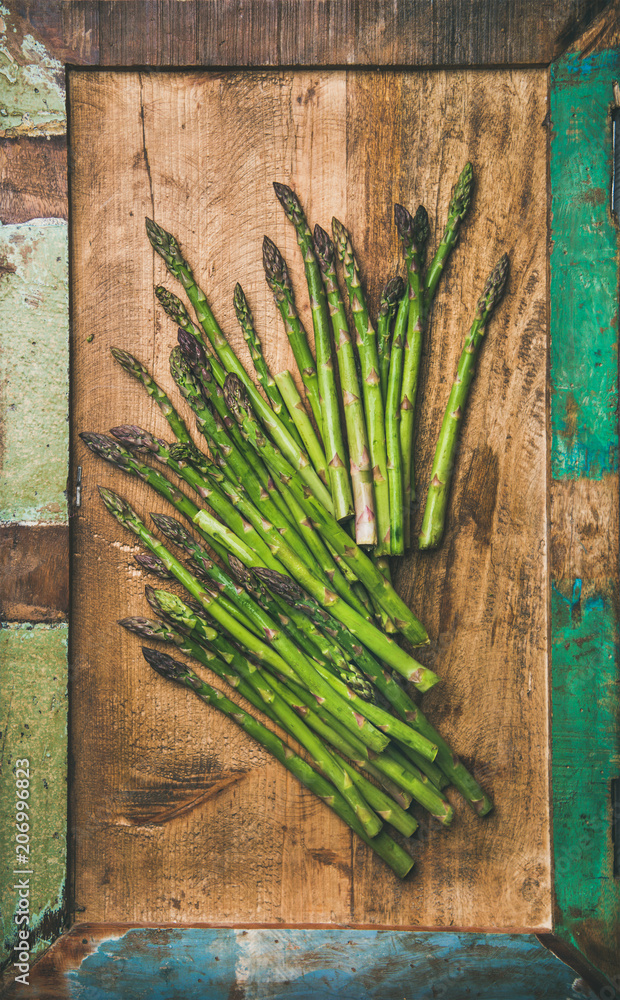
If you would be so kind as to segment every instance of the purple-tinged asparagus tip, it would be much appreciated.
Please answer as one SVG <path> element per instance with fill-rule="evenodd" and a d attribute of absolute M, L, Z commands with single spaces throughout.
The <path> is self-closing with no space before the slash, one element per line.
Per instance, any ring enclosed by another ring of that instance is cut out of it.
<path fill-rule="evenodd" d="M 175 579 L 173 574 L 168 570 L 162 560 L 153 553 L 146 552 L 144 553 L 138 553 L 133 557 L 139 566 L 153 573 L 161 579 L 166 580 L 171 580 Z"/>
<path fill-rule="evenodd" d="M 157 439 L 147 431 L 135 425 L 120 425 L 109 430 L 111 434 L 126 447 L 139 452 L 149 452 L 157 454 L 161 446 L 168 448 L 167 443 L 161 439 Z"/>
<path fill-rule="evenodd" d="M 187 361 L 192 367 L 196 365 L 205 365 L 207 360 L 203 347 L 193 335 L 179 326 L 177 334 L 181 352 Z"/>

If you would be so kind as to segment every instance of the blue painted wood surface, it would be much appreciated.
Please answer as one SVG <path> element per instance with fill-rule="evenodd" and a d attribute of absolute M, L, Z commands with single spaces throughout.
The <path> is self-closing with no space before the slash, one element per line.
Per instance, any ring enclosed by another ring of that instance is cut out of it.
<path fill-rule="evenodd" d="M 585 995 L 573 989 L 576 975 L 541 946 L 534 936 L 461 933 L 431 933 L 358 930 L 262 930 L 178 928 L 145 928 L 129 930 L 117 939 L 102 940 L 95 951 L 84 959 L 79 968 L 66 973 L 70 996 L 84 1000 L 265 1000 L 462 1000 L 469 997 L 484 1000 L 569 1000 Z"/>

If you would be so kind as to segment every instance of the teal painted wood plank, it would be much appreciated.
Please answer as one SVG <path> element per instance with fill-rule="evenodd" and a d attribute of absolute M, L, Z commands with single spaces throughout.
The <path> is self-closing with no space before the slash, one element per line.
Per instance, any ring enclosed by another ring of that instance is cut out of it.
<path fill-rule="evenodd" d="M 613 871 L 611 781 L 620 774 L 620 761 L 617 732 L 619 713 L 617 661 L 618 651 L 617 603 L 614 594 L 581 594 L 581 581 L 576 581 L 571 594 L 564 595 L 555 587 L 552 599 L 552 665 L 553 718 L 552 722 L 555 880 L 556 898 L 565 924 L 570 927 L 595 918 L 610 925 L 618 921 L 619 889 Z"/>
<path fill-rule="evenodd" d="M 0 521 L 15 522 L 58 523 L 67 521 L 67 502 L 65 494 L 68 471 L 69 426 L 68 421 L 68 246 L 67 223 L 60 220 L 38 220 L 32 223 L 0 226 L 0 425 L 2 432 L 0 443 Z"/>
<path fill-rule="evenodd" d="M 551 159 L 552 249 L 550 263 L 551 370 L 551 464 L 557 499 L 561 500 L 562 481 L 578 478 L 601 481 L 600 490 L 617 489 L 618 455 L 618 295 L 617 232 L 610 219 L 611 133 L 609 114 L 613 79 L 620 79 L 620 51 L 603 51 L 584 58 L 570 53 L 551 67 Z M 582 949 L 593 965 L 608 972 L 620 959 L 620 883 L 613 873 L 611 782 L 620 775 L 619 745 L 617 564 L 591 566 L 597 579 L 552 579 L 551 627 L 553 824 L 556 910 L 555 934 Z M 568 565 L 580 556 L 571 550 L 589 543 L 576 526 L 574 539 L 566 540 Z M 595 535 L 597 514 L 594 510 L 592 526 Z"/>
<path fill-rule="evenodd" d="M 0 827 L 0 918 L 2 929 L 0 964 L 12 963 L 16 932 L 15 916 L 19 911 L 19 882 L 27 881 L 22 894 L 28 904 L 28 921 L 18 926 L 30 929 L 30 952 L 35 957 L 58 936 L 63 925 L 67 843 L 67 625 L 10 625 L 0 630 L 0 800 L 2 804 L 2 823 Z M 28 830 L 17 831 L 15 805 L 22 801 L 17 790 L 16 761 L 29 760 L 29 778 L 19 777 L 20 782 L 28 781 L 21 791 L 27 793 Z M 24 864 L 20 858 L 25 836 L 28 840 Z M 16 870 L 32 874 L 17 875 Z M 15 840 L 19 832 L 21 844 Z"/>
<path fill-rule="evenodd" d="M 584 996 L 573 990 L 576 975 L 543 948 L 535 937 L 523 935 L 342 930 L 256 930 L 180 928 L 139 928 L 102 941 L 77 969 L 67 972 L 68 996 L 88 1000 L 205 1000 L 229 1000 L 233 997 L 245 1000 L 463 1000 L 561 1000 Z"/>
<path fill-rule="evenodd" d="M 617 307 L 618 303 L 617 234 L 608 210 L 611 170 L 611 134 L 609 118 L 612 79 L 620 77 L 620 53 L 608 51 L 583 59 L 577 54 L 566 55 L 551 67 L 551 228 L 550 287 L 552 469 L 553 478 L 599 478 L 618 469 Z"/>

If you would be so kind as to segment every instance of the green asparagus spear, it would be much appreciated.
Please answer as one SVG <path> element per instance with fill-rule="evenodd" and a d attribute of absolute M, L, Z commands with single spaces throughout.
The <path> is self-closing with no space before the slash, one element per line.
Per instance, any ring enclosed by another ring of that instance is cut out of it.
<path fill-rule="evenodd" d="M 317 224 L 314 233 L 315 246 L 326 289 L 338 364 L 349 450 L 350 467 L 355 513 L 355 537 L 358 544 L 372 546 L 376 545 L 377 537 L 374 490 L 365 419 L 356 361 L 349 333 L 345 309 L 337 280 L 334 245 L 326 232 Z"/>
<path fill-rule="evenodd" d="M 268 643 L 259 639 L 223 608 L 217 592 L 208 591 L 193 574 L 168 551 L 146 527 L 127 502 L 108 489 L 99 486 L 99 492 L 106 507 L 122 526 L 137 535 L 145 546 L 161 558 L 169 571 L 173 572 L 176 578 L 200 603 L 211 616 L 263 663 L 285 674 L 291 670 L 319 696 L 328 699 L 333 713 L 371 748 L 379 751 L 385 747 L 389 740 L 356 712 L 350 705 L 336 695 L 332 688 L 316 671 L 309 660 L 282 633 L 281 629 L 259 608 L 253 609 L 251 621 L 262 628 Z"/>
<path fill-rule="evenodd" d="M 274 182 L 274 189 L 287 217 L 294 227 L 303 259 L 313 321 L 322 421 L 322 435 L 328 464 L 330 489 L 337 521 L 347 520 L 353 513 L 353 502 L 345 446 L 341 426 L 337 389 L 332 360 L 330 322 L 325 291 L 310 229 L 300 202 L 295 192 L 289 186 Z"/>
<path fill-rule="evenodd" d="M 442 239 L 426 272 L 424 283 L 424 318 L 426 319 L 436 291 L 437 285 L 448 257 L 457 241 L 461 224 L 470 206 L 473 192 L 473 166 L 467 161 L 452 191 L 448 212 L 448 216 Z"/>
<path fill-rule="evenodd" d="M 177 240 L 150 219 L 146 219 L 147 234 L 153 248 L 163 259 L 170 272 L 182 282 L 202 328 L 222 364 L 229 373 L 234 373 L 244 384 L 260 419 L 274 441 L 301 475 L 313 493 L 328 510 L 333 511 L 331 496 L 313 468 L 306 454 L 302 451 L 256 388 L 224 336 L 210 308 L 204 292 L 200 289 L 189 266 L 182 256 Z"/>
<path fill-rule="evenodd" d="M 174 407 L 164 390 L 159 386 L 143 364 L 137 358 L 120 348 L 112 347 L 111 352 L 115 359 L 127 373 L 141 382 L 149 395 L 157 403 L 175 435 L 180 442 L 186 443 L 192 441 L 185 423 Z"/>
<path fill-rule="evenodd" d="M 356 330 L 356 339 L 361 367 L 365 418 L 373 473 L 378 542 L 377 554 L 390 553 L 390 523 L 389 496 L 383 398 L 381 390 L 376 334 L 369 317 L 360 281 L 359 270 L 349 234 L 342 224 L 334 217 L 332 224 L 334 242 L 343 267 L 344 277 Z"/>
<path fill-rule="evenodd" d="M 249 350 L 252 361 L 259 381 L 274 411 L 279 417 L 293 439 L 302 447 L 302 441 L 297 429 L 286 410 L 281 394 L 264 357 L 260 340 L 255 330 L 252 313 L 241 285 L 237 283 L 234 292 L 233 302 L 237 318 Z"/>
<path fill-rule="evenodd" d="M 405 285 L 400 275 L 395 275 L 386 285 L 382 293 L 377 321 L 377 346 L 379 361 L 379 370 L 382 393 L 385 406 L 387 398 L 388 378 L 391 354 L 392 332 L 392 322 L 396 311 L 405 291 Z"/>
<path fill-rule="evenodd" d="M 273 475 L 285 480 L 311 519 L 317 523 L 323 535 L 352 568 L 364 585 L 373 590 L 376 599 L 392 618 L 397 627 L 411 642 L 419 644 L 428 640 L 424 628 L 373 563 L 352 540 L 345 530 L 321 506 L 308 492 L 296 476 L 294 471 L 260 431 L 241 383 L 233 376 L 228 376 L 225 387 L 226 397 L 230 408 L 238 421 L 243 433 L 262 454 Z M 379 632 L 380 642 L 375 635 L 378 631 L 364 621 L 370 630 L 369 641 L 361 640 L 399 671 L 404 670 L 407 678 L 425 689 L 436 682 L 435 674 L 429 677 L 427 671 L 408 657 L 405 664 L 395 652 L 398 648 L 395 643 Z M 301 585 L 326 607 L 325 602 L 305 583 L 300 580 Z M 332 602 L 332 610 L 336 617 L 336 599 Z"/>
<path fill-rule="evenodd" d="M 293 288 L 286 263 L 278 248 L 266 235 L 263 241 L 263 262 L 267 283 L 273 294 L 274 300 L 282 318 L 286 334 L 292 349 L 293 353 L 319 433 L 322 434 L 322 415 L 317 367 L 309 345 L 307 333 L 299 317 L 296 307 Z"/>
<path fill-rule="evenodd" d="M 362 840 L 370 846 L 392 869 L 401 878 L 405 877 L 413 865 L 413 859 L 387 834 L 383 832 L 373 839 L 367 835 L 352 809 L 331 783 L 315 772 L 311 766 L 298 756 L 278 737 L 235 703 L 200 679 L 189 667 L 158 651 L 142 649 L 148 663 L 161 675 L 193 691 L 203 700 L 226 714 L 266 749 L 305 785 L 340 816 Z"/>
<path fill-rule="evenodd" d="M 481 296 L 477 304 L 474 320 L 466 337 L 464 347 L 458 365 L 456 378 L 450 394 L 436 448 L 431 474 L 431 478 L 419 541 L 420 549 L 434 548 L 439 544 L 444 530 L 448 496 L 460 427 L 475 369 L 475 362 L 488 320 L 502 297 L 508 273 L 508 256 L 504 253 L 488 278 Z"/>
<path fill-rule="evenodd" d="M 327 463 L 322 446 L 290 372 L 284 371 L 275 375 L 275 381 L 290 417 L 300 436 L 304 447 L 322 479 L 327 482 Z"/>
<path fill-rule="evenodd" d="M 420 205 L 413 218 L 403 206 L 395 205 L 395 217 L 398 230 L 404 249 L 407 268 L 409 302 L 406 337 L 404 345 L 404 362 L 399 405 L 400 409 L 400 451 L 402 458 L 402 481 L 403 485 L 402 508 L 402 519 L 404 535 L 404 549 L 410 548 L 411 524 L 411 504 L 415 497 L 415 472 L 413 458 L 413 441 L 417 392 L 422 346 L 423 312 L 423 292 L 421 274 L 430 232 L 427 211 Z"/>

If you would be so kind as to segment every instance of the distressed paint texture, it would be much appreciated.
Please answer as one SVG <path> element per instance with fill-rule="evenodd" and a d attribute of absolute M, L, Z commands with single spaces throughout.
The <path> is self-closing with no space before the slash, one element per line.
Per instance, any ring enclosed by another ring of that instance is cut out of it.
<path fill-rule="evenodd" d="M 6 6 L 0 4 L 0 138 L 10 138 L 19 136 L 47 137 L 66 133 L 65 71 L 62 63 L 48 53 L 42 43 L 29 34 L 22 35 L 14 24 L 18 20 Z"/>
<path fill-rule="evenodd" d="M 620 898 L 618 882 L 613 876 L 611 780 L 620 774 L 620 764 L 617 727 L 619 715 L 617 665 L 618 642 L 617 603 L 614 594 L 584 593 L 578 579 L 568 597 L 554 587 L 552 598 L 553 719 L 552 724 L 553 756 L 555 891 L 562 922 L 555 931 L 563 931 L 579 943 L 581 928 L 599 922 L 611 932 L 620 925 Z"/>
<path fill-rule="evenodd" d="M 618 316 L 617 232 L 610 220 L 608 205 L 611 171 L 611 133 L 609 115 L 612 79 L 620 77 L 620 51 L 603 51 L 584 58 L 569 53 L 551 68 L 551 99 L 552 133 L 550 165 L 553 245 L 550 262 L 551 322 L 552 499 L 566 502 L 568 479 L 600 480 L 599 492 L 617 489 L 618 449 Z M 598 531 L 613 530 L 612 524 L 597 526 L 596 491 L 589 514 L 574 508 L 570 521 L 575 535 L 565 539 L 562 578 L 552 580 L 552 754 L 556 915 L 555 934 L 582 949 L 592 963 L 607 972 L 618 962 L 620 925 L 620 883 L 613 874 L 611 781 L 620 774 L 619 752 L 617 554 L 610 565 L 587 556 Z M 590 578 L 568 577 L 572 563 L 583 558 Z"/>
<path fill-rule="evenodd" d="M 608 210 L 612 157 L 609 118 L 612 79 L 620 77 L 620 52 L 608 51 L 583 59 L 577 54 L 566 55 L 551 67 L 551 115 L 552 129 L 550 162 L 552 234 L 550 290 L 552 465 L 553 478 L 599 478 L 618 469 L 617 424 L 618 419 L 617 342 L 617 234 Z"/>
<path fill-rule="evenodd" d="M 87 1000 L 169 1000 L 177 996 L 189 1000 L 229 1000 L 233 996 L 249 1000 L 367 1000 L 462 1000 L 465 996 L 482 1000 L 554 1000 L 584 996 L 572 989 L 576 977 L 532 936 L 459 933 L 419 933 L 390 931 L 330 930 L 245 930 L 189 928 L 134 928 L 119 937 L 103 939 L 76 969 L 67 972 L 68 996 Z"/>
<path fill-rule="evenodd" d="M 0 226 L 0 521 L 50 523 L 64 522 L 67 518 L 66 484 L 67 480 L 69 435 L 68 414 L 68 267 L 67 224 L 60 220 L 36 220 L 30 223 Z"/>
<path fill-rule="evenodd" d="M 66 865 L 67 809 L 67 625 L 10 625 L 0 630 L 0 714 L 2 733 L 0 756 L 0 800 L 3 804 L 4 821 L 0 827 L 0 855 L 3 859 L 0 880 L 2 936 L 0 963 L 11 960 L 15 929 L 14 918 L 18 894 L 13 887 L 20 877 L 13 874 L 14 869 L 30 869 L 30 921 L 32 954 L 37 955 L 56 938 L 63 925 L 64 891 Z M 16 799 L 16 760 L 26 758 L 30 763 L 29 811 L 30 817 L 30 863 L 25 866 L 17 863 L 14 814 Z"/>

